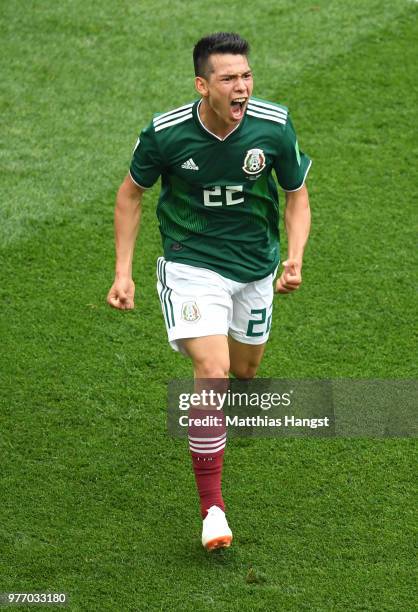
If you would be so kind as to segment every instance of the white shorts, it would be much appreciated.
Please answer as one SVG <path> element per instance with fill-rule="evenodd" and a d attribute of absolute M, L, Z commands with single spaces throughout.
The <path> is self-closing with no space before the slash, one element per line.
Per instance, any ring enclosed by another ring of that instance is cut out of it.
<path fill-rule="evenodd" d="M 267 341 L 271 327 L 273 304 L 273 282 L 275 273 L 260 280 L 248 283 L 243 283 L 231 280 L 211 270 L 168 261 L 161 257 L 157 260 L 157 290 L 159 295 L 170 344 L 175 351 L 182 351 L 177 340 L 214 335 L 229 335 L 236 340 L 245 344 L 259 345 Z"/>

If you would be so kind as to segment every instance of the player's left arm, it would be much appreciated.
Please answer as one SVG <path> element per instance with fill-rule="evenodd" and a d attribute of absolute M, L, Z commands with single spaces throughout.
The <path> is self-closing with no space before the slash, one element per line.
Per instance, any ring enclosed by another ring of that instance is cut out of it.
<path fill-rule="evenodd" d="M 298 289 L 302 281 L 302 274 L 301 276 L 304 249 L 309 235 L 311 219 L 308 191 L 305 183 L 301 188 L 295 191 L 285 192 L 286 201 L 285 216 L 285 224 L 288 242 L 288 253 L 287 258 L 283 263 L 284 269 L 276 284 L 276 292 L 283 293 L 288 293 Z"/>

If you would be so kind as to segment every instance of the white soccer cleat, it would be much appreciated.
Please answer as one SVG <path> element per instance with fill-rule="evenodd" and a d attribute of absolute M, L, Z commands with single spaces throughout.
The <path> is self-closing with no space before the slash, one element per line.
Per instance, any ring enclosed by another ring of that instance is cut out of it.
<path fill-rule="evenodd" d="M 207 515 L 203 521 L 202 538 L 202 544 L 206 550 L 212 550 L 220 548 L 226 548 L 230 546 L 232 541 L 232 533 L 228 525 L 225 513 L 217 506 L 211 506 L 208 511 Z"/>

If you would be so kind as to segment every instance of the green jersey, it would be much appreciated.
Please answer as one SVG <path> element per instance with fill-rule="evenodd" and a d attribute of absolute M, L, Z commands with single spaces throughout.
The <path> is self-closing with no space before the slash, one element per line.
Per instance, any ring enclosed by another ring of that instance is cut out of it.
<path fill-rule="evenodd" d="M 286 107 L 251 97 L 245 115 L 237 127 L 222 140 L 203 125 L 199 115 L 199 100 L 166 113 L 156 115 L 150 125 L 142 131 L 134 151 L 130 171 L 133 182 L 144 188 L 150 188 L 161 175 L 161 190 L 157 211 L 165 259 L 213 270 L 230 279 L 246 283 L 261 279 L 273 272 L 279 262 L 279 204 L 277 187 L 272 174 L 273 169 L 281 187 L 287 191 L 294 191 L 302 186 L 311 164 L 309 157 L 299 150 L 295 132 Z"/>

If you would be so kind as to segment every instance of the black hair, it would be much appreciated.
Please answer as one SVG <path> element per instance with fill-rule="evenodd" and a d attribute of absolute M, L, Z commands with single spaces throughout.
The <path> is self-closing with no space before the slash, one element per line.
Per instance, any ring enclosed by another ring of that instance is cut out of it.
<path fill-rule="evenodd" d="M 210 54 L 231 54 L 248 56 L 250 47 L 248 42 L 235 33 L 227 32 L 217 32 L 202 38 L 196 44 L 193 51 L 193 56 L 195 75 L 206 78 L 209 72 L 208 67 Z"/>

